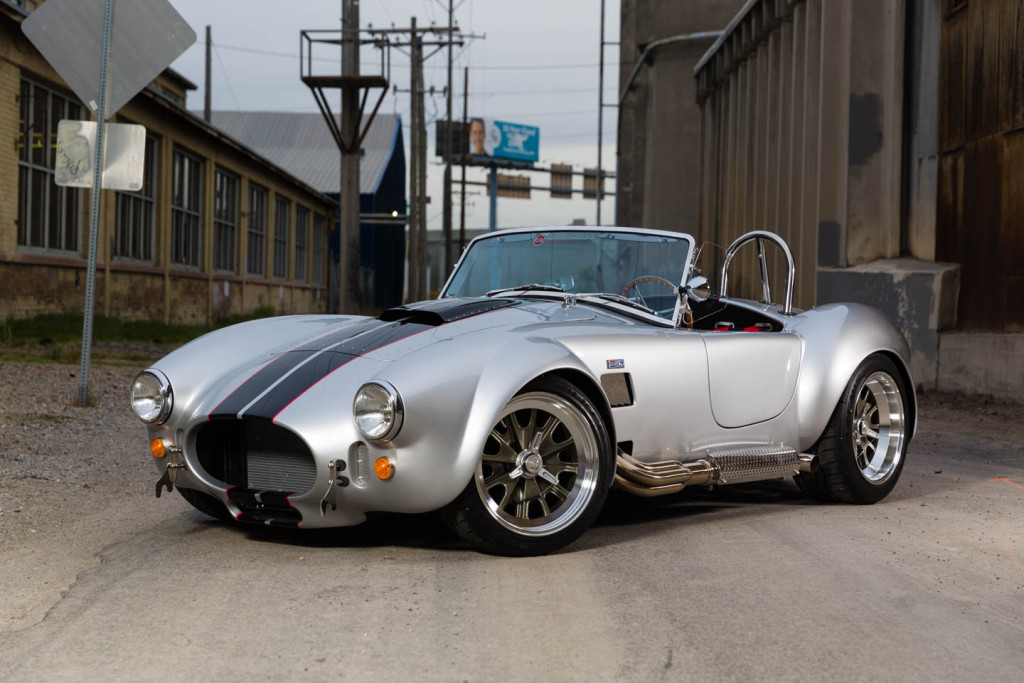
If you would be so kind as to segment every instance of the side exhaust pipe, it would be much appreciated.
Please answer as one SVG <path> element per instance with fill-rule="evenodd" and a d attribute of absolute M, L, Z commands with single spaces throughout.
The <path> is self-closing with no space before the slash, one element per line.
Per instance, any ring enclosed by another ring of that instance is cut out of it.
<path fill-rule="evenodd" d="M 816 455 L 799 453 L 791 449 L 772 447 L 758 447 L 746 449 L 709 454 L 703 459 L 688 462 L 664 461 L 653 463 L 644 463 L 620 450 L 617 457 L 617 469 L 614 479 L 617 486 L 633 494 L 648 497 L 670 494 L 683 490 L 687 486 L 709 486 L 730 484 L 788 477 L 799 472 L 812 472 L 817 470 L 819 462 Z"/>

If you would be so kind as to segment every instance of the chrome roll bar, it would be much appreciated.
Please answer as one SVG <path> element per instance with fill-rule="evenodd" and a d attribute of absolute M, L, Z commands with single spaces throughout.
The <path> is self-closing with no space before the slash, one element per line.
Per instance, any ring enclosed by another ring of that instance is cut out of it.
<path fill-rule="evenodd" d="M 730 264 L 736 252 L 743 246 L 750 242 L 757 242 L 759 263 L 762 285 L 762 302 L 768 304 L 772 302 L 764 240 L 768 240 L 777 244 L 786 257 L 788 270 L 785 299 L 783 305 L 783 314 L 792 315 L 792 304 L 795 276 L 795 266 L 793 257 L 787 244 L 779 235 L 766 231 L 751 231 L 739 237 L 727 248 L 723 261 L 719 297 L 727 297 L 728 273 Z"/>

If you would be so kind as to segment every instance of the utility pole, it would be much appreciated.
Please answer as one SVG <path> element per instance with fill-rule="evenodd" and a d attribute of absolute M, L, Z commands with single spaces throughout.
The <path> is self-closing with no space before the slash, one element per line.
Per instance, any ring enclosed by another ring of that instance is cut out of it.
<path fill-rule="evenodd" d="M 424 99 L 425 83 L 423 73 L 423 36 L 416 30 L 416 20 L 414 16 L 411 20 L 411 110 L 413 120 L 411 124 L 411 148 L 413 173 L 410 184 L 413 191 L 411 206 L 410 238 L 415 249 L 410 252 L 410 300 L 414 301 L 425 300 L 428 296 L 427 286 L 426 219 L 427 141 Z"/>
<path fill-rule="evenodd" d="M 447 133 L 445 137 L 444 159 L 445 163 L 443 186 L 443 227 L 444 249 L 444 271 L 441 275 L 443 281 L 450 272 L 453 264 L 452 257 L 452 179 L 451 169 L 453 121 L 453 107 L 452 103 L 453 93 L 453 33 L 454 29 L 453 16 L 454 9 L 453 0 L 449 0 L 448 4 L 449 26 L 447 50 L 447 112 L 446 117 Z"/>
<path fill-rule="evenodd" d="M 212 88 L 211 71 L 212 37 L 211 26 L 207 24 L 206 29 L 205 62 L 205 82 L 204 105 L 204 119 L 207 123 L 211 123 L 212 111 Z"/>
<path fill-rule="evenodd" d="M 341 149 L 340 214 L 339 304 L 341 314 L 358 312 L 360 297 L 360 267 L 359 180 L 361 152 L 357 143 L 354 149 Z M 342 77 L 358 77 L 360 44 L 359 0 L 342 0 L 342 30 L 341 69 Z M 359 140 L 360 114 L 359 91 L 354 88 L 341 88 L 341 134 L 344 139 L 354 141 Z"/>
<path fill-rule="evenodd" d="M 463 110 L 460 146 L 461 152 L 461 195 L 459 253 L 461 254 L 465 248 L 466 240 L 465 228 L 466 222 L 466 173 L 468 138 L 467 128 L 468 122 L 468 79 L 469 71 L 468 67 L 464 67 Z"/>

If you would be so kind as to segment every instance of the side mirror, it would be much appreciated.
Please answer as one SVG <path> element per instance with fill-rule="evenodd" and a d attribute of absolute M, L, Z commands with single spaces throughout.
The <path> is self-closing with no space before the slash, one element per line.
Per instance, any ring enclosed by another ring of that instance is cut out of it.
<path fill-rule="evenodd" d="M 710 295 L 710 287 L 708 279 L 704 276 L 697 276 L 690 279 L 683 288 L 686 295 L 690 300 L 696 303 L 705 302 Z"/>

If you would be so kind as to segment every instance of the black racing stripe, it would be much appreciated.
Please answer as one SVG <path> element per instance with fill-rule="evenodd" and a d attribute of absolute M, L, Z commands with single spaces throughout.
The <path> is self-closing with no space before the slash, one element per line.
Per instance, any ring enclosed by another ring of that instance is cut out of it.
<path fill-rule="evenodd" d="M 291 351 L 280 355 L 261 369 L 237 388 L 210 413 L 209 419 L 233 418 L 247 405 L 261 394 L 282 376 L 313 355 L 316 351 Z"/>
<path fill-rule="evenodd" d="M 378 318 L 385 321 L 404 320 L 437 326 L 518 304 L 516 300 L 499 298 L 470 300 L 458 299 L 444 299 L 421 302 L 389 309 L 385 311 Z"/>
<path fill-rule="evenodd" d="M 272 420 L 285 408 L 304 392 L 336 369 L 356 358 L 434 327 L 428 324 L 401 322 L 385 323 L 380 327 L 357 337 L 352 338 L 317 356 L 311 361 L 296 370 L 245 412 L 245 417 L 260 417 Z"/>
<path fill-rule="evenodd" d="M 385 327 L 389 324 L 372 319 L 366 321 L 350 325 L 308 341 L 291 350 L 280 355 L 240 385 L 211 412 L 209 419 L 233 418 L 246 406 L 281 378 L 311 356 L 333 345 L 342 343 L 377 327 Z"/>

